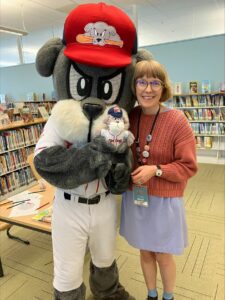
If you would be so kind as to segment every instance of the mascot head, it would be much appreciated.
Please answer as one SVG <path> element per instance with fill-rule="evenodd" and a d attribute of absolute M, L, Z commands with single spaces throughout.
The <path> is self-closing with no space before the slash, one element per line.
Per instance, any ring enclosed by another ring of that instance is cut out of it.
<path fill-rule="evenodd" d="M 131 89 L 131 83 L 135 64 L 139 61 L 145 59 L 151 59 L 150 53 L 144 50 L 140 51 L 137 50 L 137 36 L 135 27 L 128 15 L 118 8 L 114 6 L 101 3 L 96 4 L 86 4 L 80 5 L 70 12 L 65 21 L 64 28 L 63 39 L 55 38 L 50 40 L 39 50 L 36 60 L 36 67 L 39 73 L 43 76 L 53 76 L 54 87 L 59 101 L 55 106 L 51 116 L 57 120 L 56 125 L 59 134 L 72 143 L 73 143 L 78 134 L 83 138 L 83 143 L 90 141 L 93 136 L 104 126 L 104 119 L 106 118 L 108 110 L 111 106 L 118 105 L 129 113 L 135 102 Z"/>

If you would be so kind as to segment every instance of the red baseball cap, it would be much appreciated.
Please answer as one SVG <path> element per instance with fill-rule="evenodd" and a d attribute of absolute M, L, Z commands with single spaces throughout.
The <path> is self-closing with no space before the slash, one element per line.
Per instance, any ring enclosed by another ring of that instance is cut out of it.
<path fill-rule="evenodd" d="M 108 68 L 115 67 L 123 67 L 129 65 L 131 61 L 132 54 L 137 53 L 137 36 L 135 27 L 129 16 L 117 7 L 103 3 L 93 4 L 83 4 L 78 6 L 70 12 L 66 19 L 64 26 L 63 40 L 65 45 L 64 54 L 70 59 L 76 62 L 94 66 L 104 67 Z"/>

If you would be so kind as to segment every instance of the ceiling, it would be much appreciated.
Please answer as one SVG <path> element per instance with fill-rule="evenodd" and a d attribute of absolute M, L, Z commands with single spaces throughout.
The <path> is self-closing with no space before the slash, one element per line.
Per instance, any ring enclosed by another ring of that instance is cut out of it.
<path fill-rule="evenodd" d="M 135 0 L 115 0 L 103 2 L 118 6 L 131 16 L 138 30 L 138 41 L 139 47 L 202 37 L 216 35 L 225 33 L 225 9 L 224 0 Z M 0 25 L 25 30 L 30 33 L 19 40 L 15 35 L 0 33 L 0 67 L 20 64 L 22 62 L 27 63 L 34 62 L 37 50 L 51 37 L 62 37 L 63 24 L 68 12 L 81 3 L 100 2 L 89 0 L 86 1 L 72 0 L 0 0 L 1 9 L 0 12 Z"/>

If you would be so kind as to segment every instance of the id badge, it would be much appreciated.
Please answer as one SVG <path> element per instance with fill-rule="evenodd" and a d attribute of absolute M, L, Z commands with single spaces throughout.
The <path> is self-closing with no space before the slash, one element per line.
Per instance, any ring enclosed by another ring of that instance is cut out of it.
<path fill-rule="evenodd" d="M 135 185 L 133 187 L 133 200 L 135 205 L 137 205 L 141 206 L 148 207 L 149 203 L 148 202 L 148 197 L 147 186 Z"/>

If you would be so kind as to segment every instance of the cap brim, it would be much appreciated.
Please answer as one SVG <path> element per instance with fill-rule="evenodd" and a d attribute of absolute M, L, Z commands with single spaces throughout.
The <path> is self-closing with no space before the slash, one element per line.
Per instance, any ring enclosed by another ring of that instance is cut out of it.
<path fill-rule="evenodd" d="M 122 49 L 113 47 L 108 47 L 104 46 L 104 51 L 101 46 L 91 45 L 69 44 L 71 45 L 67 45 L 64 51 L 65 56 L 72 60 L 76 62 L 93 66 L 109 68 L 118 67 L 124 67 L 130 64 L 132 60 L 131 54 L 129 54 Z"/>

